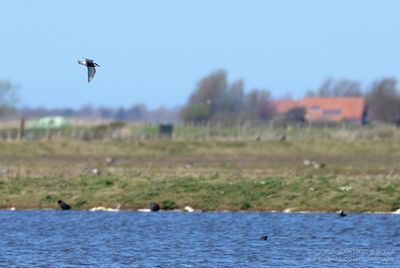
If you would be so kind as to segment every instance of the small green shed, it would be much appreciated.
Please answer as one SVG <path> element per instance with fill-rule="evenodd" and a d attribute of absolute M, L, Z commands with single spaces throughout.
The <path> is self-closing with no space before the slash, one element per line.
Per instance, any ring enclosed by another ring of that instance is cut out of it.
<path fill-rule="evenodd" d="M 67 119 L 61 116 L 51 116 L 47 117 L 43 117 L 35 120 L 31 120 L 27 122 L 26 127 L 26 129 L 53 129 L 66 128 L 71 126 Z"/>

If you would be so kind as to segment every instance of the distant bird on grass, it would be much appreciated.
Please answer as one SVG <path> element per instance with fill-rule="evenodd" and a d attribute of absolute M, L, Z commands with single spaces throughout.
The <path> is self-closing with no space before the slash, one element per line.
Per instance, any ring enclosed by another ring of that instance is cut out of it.
<path fill-rule="evenodd" d="M 96 71 L 95 67 L 101 67 L 98 64 L 93 62 L 93 60 L 87 59 L 83 60 L 78 60 L 78 63 L 87 67 L 88 71 L 88 82 L 90 82 L 93 78 L 95 75 Z"/>
<path fill-rule="evenodd" d="M 58 202 L 57 202 L 61 209 L 63 210 L 67 210 L 71 209 L 71 206 L 66 203 L 62 200 L 58 200 Z"/>

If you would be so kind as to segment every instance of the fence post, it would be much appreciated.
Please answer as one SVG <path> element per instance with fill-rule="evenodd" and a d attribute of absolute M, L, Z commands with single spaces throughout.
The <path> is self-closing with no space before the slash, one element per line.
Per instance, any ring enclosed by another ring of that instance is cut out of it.
<path fill-rule="evenodd" d="M 25 118 L 21 118 L 19 131 L 18 136 L 18 137 L 21 141 L 24 137 L 25 123 Z"/>

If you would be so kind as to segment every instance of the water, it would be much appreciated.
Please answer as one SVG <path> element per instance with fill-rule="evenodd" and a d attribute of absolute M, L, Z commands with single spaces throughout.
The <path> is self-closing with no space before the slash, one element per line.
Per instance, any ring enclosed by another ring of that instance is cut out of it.
<path fill-rule="evenodd" d="M 157 213 L 123 212 L 51 211 L 0 211 L 0 267 L 73 267 L 81 265 L 103 267 L 268 267 L 273 266 L 298 267 L 373 266 L 399 267 L 400 227 L 400 215 L 378 214 L 354 214 L 341 218 L 331 213 L 235 213 L 222 212 L 202 213 L 163 212 Z M 263 235 L 269 235 L 266 241 L 259 239 Z"/>

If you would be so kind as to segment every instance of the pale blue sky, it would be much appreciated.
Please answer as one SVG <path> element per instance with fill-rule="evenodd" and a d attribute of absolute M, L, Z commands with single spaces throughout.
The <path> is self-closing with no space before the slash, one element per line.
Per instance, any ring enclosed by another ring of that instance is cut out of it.
<path fill-rule="evenodd" d="M 246 91 L 255 88 L 269 88 L 275 97 L 281 97 L 291 93 L 295 97 L 301 97 L 306 90 L 317 88 L 328 76 L 338 79 L 347 78 L 357 80 L 365 86 L 377 79 L 389 76 L 399 78 L 400 74 L 399 50 L 400 46 L 400 1 L 396 0 L 197 0 L 66 1 L 32 1 L 10 0 L 2 1 L 0 17 L 0 80 L 9 80 L 20 86 L 20 106 L 67 107 L 77 108 L 85 104 L 127 107 L 136 103 L 143 103 L 153 108 L 163 105 L 170 107 L 184 104 L 198 81 L 207 74 L 221 68 L 227 70 L 230 80 L 244 79 Z M 83 57 L 91 58 L 101 65 L 94 79 L 88 85 L 85 68 L 77 64 L 76 60 Z"/>

